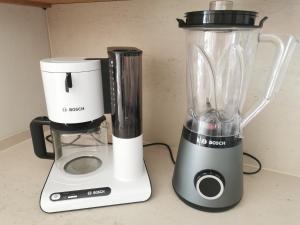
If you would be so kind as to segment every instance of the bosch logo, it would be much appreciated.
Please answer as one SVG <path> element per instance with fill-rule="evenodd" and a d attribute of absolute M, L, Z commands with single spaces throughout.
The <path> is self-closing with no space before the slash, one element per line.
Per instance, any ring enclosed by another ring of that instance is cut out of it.
<path fill-rule="evenodd" d="M 206 147 L 213 149 L 225 149 L 240 145 L 242 140 L 238 135 L 236 136 L 228 136 L 224 137 L 220 136 L 208 136 L 204 135 L 191 131 L 184 127 L 182 134 L 182 137 L 186 140 L 196 145 Z M 202 151 L 202 148 L 198 148 L 201 149 Z"/>
<path fill-rule="evenodd" d="M 105 190 L 94 190 L 93 193 L 95 195 L 104 194 L 105 192 Z"/>
<path fill-rule="evenodd" d="M 198 138 L 198 143 L 200 143 L 202 145 L 206 145 L 208 142 L 206 139 L 200 136 Z"/>
<path fill-rule="evenodd" d="M 214 141 L 210 140 L 209 143 L 209 145 L 220 146 L 225 146 L 226 144 L 226 142 L 224 141 Z"/>
<path fill-rule="evenodd" d="M 226 146 L 226 141 L 214 140 L 208 140 L 205 138 L 200 136 L 199 135 L 198 140 L 197 142 L 202 145 L 207 146 Z"/>
<path fill-rule="evenodd" d="M 86 109 L 83 107 L 68 107 L 70 108 L 63 107 L 62 110 L 64 112 L 74 112 L 83 111 Z"/>
<path fill-rule="evenodd" d="M 74 108 L 69 108 L 69 111 L 72 112 L 77 111 L 75 112 L 79 111 L 83 111 L 84 109 L 84 107 L 72 107 Z"/>
<path fill-rule="evenodd" d="M 205 139 L 201 139 L 200 143 L 204 145 L 207 144 L 207 140 Z"/>

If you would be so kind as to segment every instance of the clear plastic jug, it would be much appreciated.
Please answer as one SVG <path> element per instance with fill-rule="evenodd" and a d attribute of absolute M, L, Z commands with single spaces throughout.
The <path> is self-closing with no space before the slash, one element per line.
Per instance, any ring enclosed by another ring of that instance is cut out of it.
<path fill-rule="evenodd" d="M 185 29 L 186 35 L 187 63 L 186 71 L 187 75 L 187 85 L 188 105 L 187 116 L 185 126 L 188 130 L 202 135 L 220 137 L 239 136 L 242 130 L 249 122 L 253 118 L 267 105 L 270 99 L 279 86 L 281 78 L 285 73 L 286 66 L 296 45 L 297 41 L 293 36 L 280 37 L 272 34 L 261 34 L 261 30 L 264 22 L 267 18 L 263 18 L 258 26 L 253 24 L 250 26 L 223 24 L 210 26 L 208 22 L 202 26 L 193 26 L 192 20 L 202 12 L 203 21 L 208 20 L 219 13 L 224 13 L 223 18 L 226 18 L 226 11 L 230 12 L 231 17 L 234 12 L 249 13 L 249 17 L 256 17 L 256 12 L 223 10 L 214 10 L 212 11 L 191 12 L 187 17 L 187 21 L 178 20 L 179 26 Z M 256 105 L 243 115 L 241 114 L 245 100 L 258 45 L 258 43 L 267 42 L 272 43 L 277 50 L 273 67 L 264 95 Z"/>

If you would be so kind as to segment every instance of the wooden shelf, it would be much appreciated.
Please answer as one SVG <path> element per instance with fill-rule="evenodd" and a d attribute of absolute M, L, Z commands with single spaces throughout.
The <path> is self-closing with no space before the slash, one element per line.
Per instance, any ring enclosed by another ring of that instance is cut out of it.
<path fill-rule="evenodd" d="M 121 0 L 0 0 L 0 3 L 6 3 L 17 4 L 35 6 L 45 8 L 51 7 L 51 5 L 56 4 L 65 4 L 80 3 L 84 3 L 99 2 L 118 1 L 123 1 Z"/>

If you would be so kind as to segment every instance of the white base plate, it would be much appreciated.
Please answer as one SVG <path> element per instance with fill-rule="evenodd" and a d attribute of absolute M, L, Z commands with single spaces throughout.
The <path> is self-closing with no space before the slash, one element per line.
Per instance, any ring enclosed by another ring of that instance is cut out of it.
<path fill-rule="evenodd" d="M 102 166 L 93 172 L 85 175 L 71 175 L 59 170 L 54 163 L 52 167 L 41 194 L 40 201 L 41 209 L 45 212 L 49 213 L 67 211 L 90 208 L 139 202 L 147 201 L 151 195 L 151 185 L 145 165 L 143 176 L 133 181 L 120 181 L 114 177 L 113 164 L 113 153 L 110 146 L 107 151 L 103 151 L 99 157 L 102 161 Z M 53 201 L 50 198 L 53 193 L 58 193 L 82 190 L 103 188 L 108 186 L 111 190 L 110 195 L 103 196 L 87 197 Z"/>

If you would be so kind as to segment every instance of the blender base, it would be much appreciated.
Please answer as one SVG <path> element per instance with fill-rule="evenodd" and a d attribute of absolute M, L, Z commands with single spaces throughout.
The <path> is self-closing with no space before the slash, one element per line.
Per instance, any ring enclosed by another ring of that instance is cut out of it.
<path fill-rule="evenodd" d="M 196 209 L 212 212 L 224 211 L 231 208 L 240 202 L 243 194 L 243 169 L 242 171 L 243 159 L 242 142 L 241 142 L 234 146 L 226 148 L 211 148 L 195 144 L 189 141 L 183 136 L 182 136 L 178 152 L 173 178 L 172 183 L 174 191 L 181 200 L 188 205 Z"/>
<path fill-rule="evenodd" d="M 223 212 L 229 210 L 233 208 L 237 205 L 238 205 L 242 198 L 238 201 L 232 205 L 226 207 L 216 208 L 201 206 L 190 202 L 183 198 L 178 194 L 173 185 L 173 189 L 178 198 L 184 203 L 190 207 L 191 207 L 198 210 L 206 212 L 210 212 L 214 213 Z"/>
<path fill-rule="evenodd" d="M 51 213 L 67 211 L 117 205 L 147 201 L 151 195 L 151 185 L 146 166 L 144 166 L 144 174 L 138 179 L 130 181 L 123 181 L 119 180 L 114 177 L 113 162 L 113 152 L 110 145 L 108 150 L 102 153 L 98 156 L 102 161 L 101 167 L 95 171 L 91 173 L 83 175 L 71 175 L 60 170 L 57 166 L 53 164 L 43 188 L 40 198 L 40 206 L 42 210 L 47 213 Z"/>

